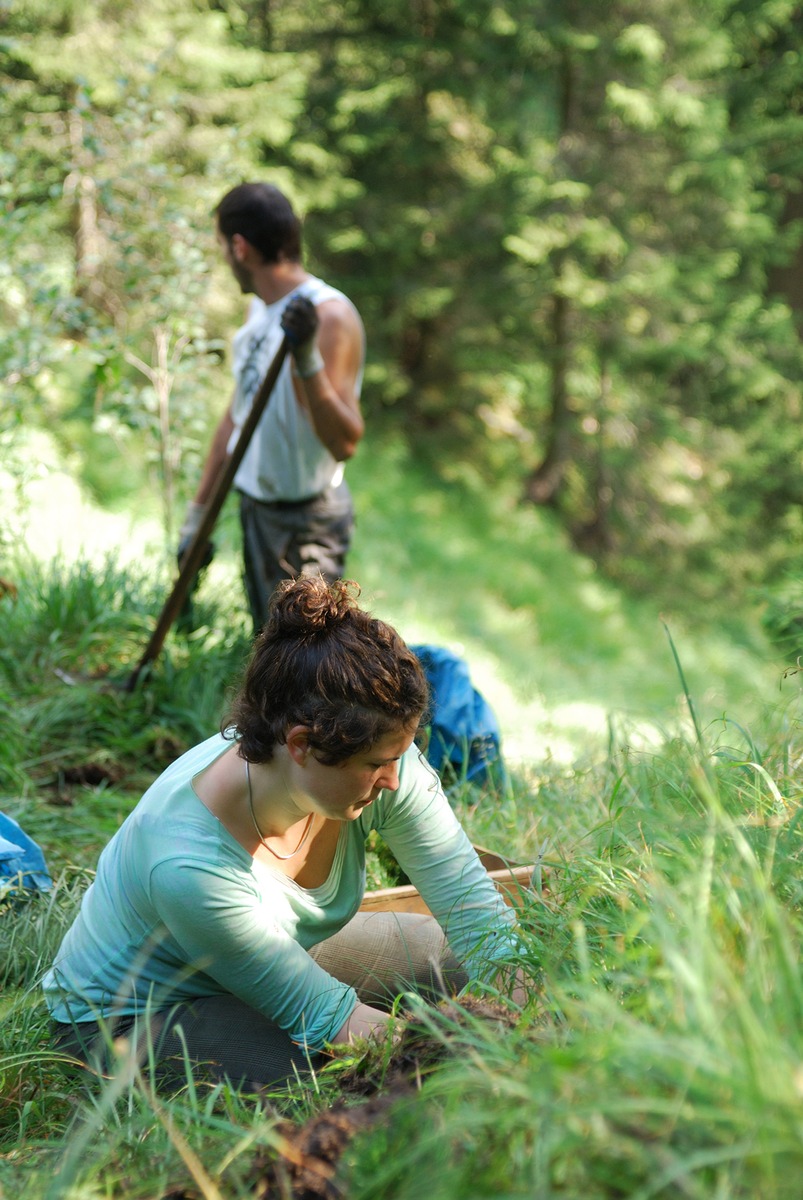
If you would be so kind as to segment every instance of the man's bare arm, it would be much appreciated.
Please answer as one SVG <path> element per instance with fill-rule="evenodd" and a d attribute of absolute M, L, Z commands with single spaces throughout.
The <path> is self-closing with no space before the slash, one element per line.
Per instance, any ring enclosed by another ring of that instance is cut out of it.
<path fill-rule="evenodd" d="M 317 344 L 322 360 L 322 368 L 303 378 L 295 377 L 294 381 L 297 397 L 308 413 L 318 438 L 337 461 L 344 461 L 352 456 L 364 432 L 364 423 L 360 412 L 357 383 L 362 364 L 364 342 L 362 325 L 350 305 L 340 299 L 324 301 L 317 309 L 318 321 Z"/>

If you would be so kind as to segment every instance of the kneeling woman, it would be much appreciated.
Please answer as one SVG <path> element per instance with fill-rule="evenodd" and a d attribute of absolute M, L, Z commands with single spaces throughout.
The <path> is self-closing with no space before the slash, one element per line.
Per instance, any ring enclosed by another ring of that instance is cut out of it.
<path fill-rule="evenodd" d="M 43 984 L 59 1046 L 98 1066 L 111 1039 L 125 1036 L 158 1061 L 185 1056 L 215 1077 L 257 1088 L 317 1064 L 326 1045 L 369 1035 L 388 1023 L 387 1001 L 400 991 L 433 986 L 455 990 L 469 982 L 493 979 L 516 955 L 512 912 L 500 898 L 445 799 L 437 777 L 412 742 L 429 702 L 426 681 L 417 659 L 391 627 L 360 609 L 346 583 L 327 584 L 321 578 L 290 581 L 279 588 L 224 730 L 185 753 L 156 780 L 102 853 L 95 878 Z M 378 831 L 438 919 L 408 914 L 359 914 L 365 886 L 365 841 L 372 829 Z"/>

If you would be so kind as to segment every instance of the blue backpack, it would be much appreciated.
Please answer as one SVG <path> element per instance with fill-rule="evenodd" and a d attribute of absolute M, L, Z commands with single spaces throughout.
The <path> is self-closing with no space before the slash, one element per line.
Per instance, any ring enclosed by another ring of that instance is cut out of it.
<path fill-rule="evenodd" d="M 431 731 L 426 756 L 432 767 L 448 781 L 451 774 L 459 781 L 466 780 L 474 783 L 499 785 L 505 783 L 506 775 L 501 755 L 501 734 L 494 713 L 483 697 L 472 685 L 467 664 L 457 655 L 443 648 L 431 645 L 413 645 L 409 648 L 419 658 L 431 690 Z"/>
<path fill-rule="evenodd" d="M 0 902 L 10 896 L 17 897 L 20 891 L 48 891 L 52 886 L 52 880 L 47 868 L 42 849 L 22 829 L 14 819 L 0 811 Z"/>

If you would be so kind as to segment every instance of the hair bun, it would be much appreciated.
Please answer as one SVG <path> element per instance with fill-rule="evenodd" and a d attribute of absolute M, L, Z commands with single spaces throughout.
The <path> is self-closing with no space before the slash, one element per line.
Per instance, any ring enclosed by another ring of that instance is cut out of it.
<path fill-rule="evenodd" d="M 359 586 L 352 581 L 338 580 L 330 584 L 319 575 L 289 580 L 279 585 L 272 601 L 270 623 L 279 635 L 299 637 L 324 633 L 343 622 L 357 607 L 357 598 L 360 592 Z"/>

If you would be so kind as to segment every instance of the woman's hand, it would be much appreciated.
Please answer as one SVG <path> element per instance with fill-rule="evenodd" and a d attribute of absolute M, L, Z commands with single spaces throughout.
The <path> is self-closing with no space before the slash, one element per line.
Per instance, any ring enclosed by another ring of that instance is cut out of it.
<path fill-rule="evenodd" d="M 492 981 L 492 985 L 500 997 L 506 998 L 519 1008 L 524 1008 L 534 994 L 536 985 L 524 968 L 520 967 L 516 969 L 510 966 L 498 971 Z"/>
<path fill-rule="evenodd" d="M 378 1031 L 383 1031 L 387 1029 L 391 1019 L 389 1014 L 367 1005 L 358 1004 L 332 1040 L 332 1044 L 351 1044 L 357 1039 L 369 1038 Z"/>
<path fill-rule="evenodd" d="M 522 968 L 519 968 L 512 978 L 508 994 L 512 1002 L 520 1008 L 524 1007 L 530 998 L 533 990 L 533 984 L 525 974 Z"/>

